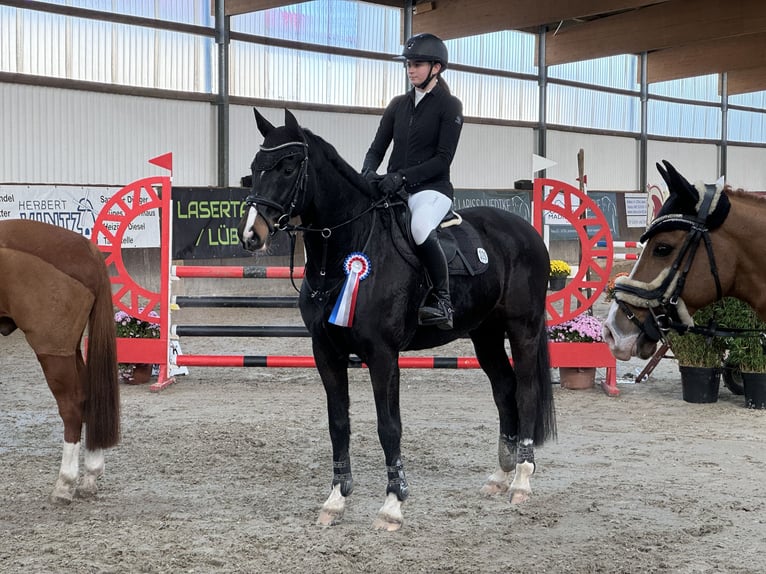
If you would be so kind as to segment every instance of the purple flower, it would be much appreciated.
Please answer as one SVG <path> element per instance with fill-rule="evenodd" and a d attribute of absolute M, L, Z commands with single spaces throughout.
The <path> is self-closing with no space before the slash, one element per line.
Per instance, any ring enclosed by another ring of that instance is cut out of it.
<path fill-rule="evenodd" d="M 160 326 L 159 321 L 155 322 L 136 318 L 124 311 L 120 310 L 115 313 L 114 318 L 116 326 L 116 332 L 118 337 L 131 338 L 158 338 L 160 334 Z M 149 311 L 148 316 L 152 318 L 160 319 L 159 314 L 154 311 Z M 140 308 L 138 313 L 143 313 L 144 309 Z"/>
<path fill-rule="evenodd" d="M 556 325 L 548 326 L 548 332 L 549 340 L 555 342 L 602 342 L 602 324 L 599 319 L 586 313 L 582 313 L 574 318 Z"/>

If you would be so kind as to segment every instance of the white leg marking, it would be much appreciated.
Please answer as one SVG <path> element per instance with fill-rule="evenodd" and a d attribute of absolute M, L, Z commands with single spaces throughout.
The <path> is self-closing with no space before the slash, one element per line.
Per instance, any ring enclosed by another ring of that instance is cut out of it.
<path fill-rule="evenodd" d="M 317 525 L 324 526 L 331 526 L 339 523 L 344 513 L 346 504 L 346 498 L 341 493 L 341 485 L 339 484 L 334 486 L 328 498 L 323 505 L 317 521 Z"/>
<path fill-rule="evenodd" d="M 531 493 L 530 478 L 534 472 L 535 466 L 533 463 L 527 461 L 516 464 L 516 473 L 510 487 L 511 493 L 510 503 L 515 504 L 524 502 L 528 500 Z"/>
<path fill-rule="evenodd" d="M 84 497 L 94 496 L 98 492 L 97 479 L 103 476 L 105 466 L 103 449 L 98 449 L 91 451 L 85 448 L 84 455 L 84 472 L 77 489 L 77 496 Z"/>
<path fill-rule="evenodd" d="M 70 443 L 64 442 L 61 465 L 58 478 L 51 496 L 52 501 L 57 503 L 66 504 L 72 502 L 76 487 L 79 469 L 79 461 L 80 443 Z"/>
<path fill-rule="evenodd" d="M 508 491 L 509 487 L 511 472 L 507 472 L 498 467 L 487 479 L 481 490 L 481 495 L 490 496 L 506 493 Z"/>
<path fill-rule="evenodd" d="M 391 532 L 399 530 L 403 524 L 403 516 L 401 510 L 401 502 L 394 493 L 389 493 L 372 526 L 377 530 L 385 530 Z"/>

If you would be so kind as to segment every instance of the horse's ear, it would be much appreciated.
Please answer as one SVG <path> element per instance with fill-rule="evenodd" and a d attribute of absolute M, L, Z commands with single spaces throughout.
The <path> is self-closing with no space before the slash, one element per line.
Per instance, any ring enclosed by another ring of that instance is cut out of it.
<path fill-rule="evenodd" d="M 293 130 L 300 131 L 301 129 L 295 116 L 287 109 L 285 109 L 285 126 Z"/>
<path fill-rule="evenodd" d="M 297 134 L 305 144 L 306 139 L 303 130 L 295 117 L 289 110 L 285 109 L 285 127 Z"/>
<path fill-rule="evenodd" d="M 696 200 L 700 195 L 694 186 L 688 182 L 688 180 L 677 171 L 672 164 L 665 160 L 662 161 L 667 170 L 668 179 L 666 181 L 670 190 L 678 194 L 685 192 Z"/>
<path fill-rule="evenodd" d="M 258 111 L 255 107 L 253 109 L 257 125 L 257 126 L 262 136 L 266 137 L 268 133 L 275 129 L 273 125 L 262 115 Z"/>
<path fill-rule="evenodd" d="M 669 188 L 670 186 L 670 181 L 668 173 L 664 168 L 663 166 L 656 162 L 656 166 L 658 171 L 665 182 L 668 186 Z"/>

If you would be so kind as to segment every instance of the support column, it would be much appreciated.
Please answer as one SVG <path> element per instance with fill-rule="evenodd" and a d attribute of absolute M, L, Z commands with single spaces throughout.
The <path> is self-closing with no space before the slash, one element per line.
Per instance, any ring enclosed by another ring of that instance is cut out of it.
<path fill-rule="evenodd" d="M 546 42 L 546 27 L 542 26 L 538 34 L 538 83 L 539 99 L 538 122 L 537 147 L 536 154 L 547 158 L 547 67 L 545 62 Z M 537 176 L 542 178 L 546 177 L 546 170 L 542 170 Z"/>
<path fill-rule="evenodd" d="M 412 27 L 414 3 L 413 0 L 404 0 L 403 17 L 403 44 L 412 36 Z M 404 87 L 404 93 L 408 92 L 411 86 L 405 72 Z"/>
<path fill-rule="evenodd" d="M 718 176 L 726 176 L 727 171 L 728 133 L 728 76 L 726 72 L 721 73 L 721 113 L 722 111 L 721 121 L 720 160 L 719 158 L 720 166 Z"/>
<path fill-rule="evenodd" d="M 228 187 L 229 183 L 229 69 L 230 17 L 225 15 L 225 0 L 215 0 L 215 36 L 218 47 L 218 91 L 216 100 L 217 112 L 217 170 L 219 187 Z"/>
<path fill-rule="evenodd" d="M 640 126 L 639 149 L 639 191 L 648 192 L 648 177 L 647 173 L 648 151 L 647 147 L 648 139 L 648 58 L 647 52 L 642 52 L 640 58 Z"/>

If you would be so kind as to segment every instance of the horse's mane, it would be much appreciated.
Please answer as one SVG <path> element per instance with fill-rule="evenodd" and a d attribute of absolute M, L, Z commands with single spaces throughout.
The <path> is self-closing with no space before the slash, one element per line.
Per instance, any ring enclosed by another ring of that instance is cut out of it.
<path fill-rule="evenodd" d="M 727 184 L 724 189 L 727 194 L 731 197 L 744 198 L 746 201 L 757 202 L 762 205 L 765 200 L 766 202 L 766 197 L 757 194 L 752 192 L 748 192 L 742 188 L 735 189 Z"/>
<path fill-rule="evenodd" d="M 302 128 L 309 142 L 310 146 L 314 146 L 322 151 L 325 158 L 350 185 L 359 190 L 366 195 L 372 197 L 373 194 L 367 181 L 344 159 L 340 155 L 334 146 L 316 134 L 305 128 Z"/>

